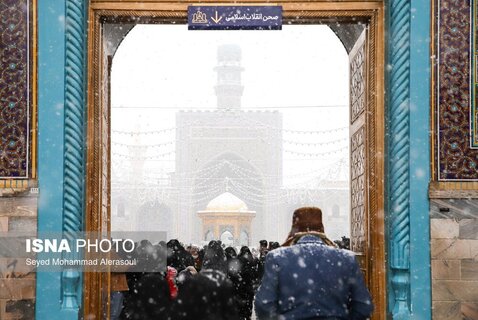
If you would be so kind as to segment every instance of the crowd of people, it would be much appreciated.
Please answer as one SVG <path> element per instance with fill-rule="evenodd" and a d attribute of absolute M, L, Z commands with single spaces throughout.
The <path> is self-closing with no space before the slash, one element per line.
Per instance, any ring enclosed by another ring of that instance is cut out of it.
<path fill-rule="evenodd" d="M 322 227 L 316 228 L 303 214 L 302 221 L 298 221 L 299 214 L 294 215 L 293 227 L 288 239 L 282 246 L 277 242 L 260 241 L 258 249 L 243 246 L 239 248 L 227 247 L 219 241 L 213 240 L 202 248 L 191 245 L 186 247 L 176 239 L 154 245 L 146 239 L 140 242 L 133 254 L 139 261 L 146 262 L 147 268 L 142 272 L 111 273 L 111 319 L 115 319 L 230 320 L 251 320 L 254 306 L 258 319 L 366 319 L 373 309 L 370 296 L 354 256 L 338 247 L 351 243 L 345 238 L 335 244 L 324 235 Z M 324 259 L 317 259 L 316 253 L 320 253 Z M 319 295 L 326 301 L 315 301 Z M 338 280 L 334 278 L 333 273 L 337 274 Z M 306 227 L 303 231 L 300 223 Z"/>
<path fill-rule="evenodd" d="M 202 319 L 204 314 L 210 314 L 209 319 L 251 319 L 254 295 L 260 284 L 264 268 L 265 257 L 267 253 L 280 247 L 279 243 L 261 240 L 258 248 L 243 246 L 239 248 L 227 247 L 219 241 L 210 241 L 208 245 L 201 248 L 193 245 L 185 246 L 176 239 L 172 239 L 166 243 L 162 242 L 154 245 L 149 240 L 144 240 L 137 244 L 136 249 L 129 258 L 135 258 L 144 264 L 144 272 L 132 272 L 112 274 L 112 301 L 111 305 L 112 319 Z M 162 256 L 167 257 L 165 270 Z M 126 281 L 118 280 L 125 277 Z M 216 318 L 212 313 L 218 313 Z"/>

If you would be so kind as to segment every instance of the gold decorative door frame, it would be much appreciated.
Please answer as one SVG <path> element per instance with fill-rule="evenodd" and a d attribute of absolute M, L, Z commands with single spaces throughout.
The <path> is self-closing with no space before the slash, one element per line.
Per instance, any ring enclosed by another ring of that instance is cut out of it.
<path fill-rule="evenodd" d="M 386 279 L 384 205 L 384 153 L 385 143 L 384 88 L 384 1 L 330 1 L 326 0 L 304 1 L 274 1 L 283 7 L 283 15 L 284 23 L 305 24 L 326 24 L 331 22 L 350 23 L 365 23 L 368 34 L 365 44 L 367 85 L 364 94 L 364 115 L 366 119 L 363 132 L 364 171 L 364 201 L 365 231 L 360 248 L 367 259 L 362 259 L 368 275 L 367 282 L 372 293 L 375 306 L 374 319 L 386 319 Z M 86 231 L 108 231 L 110 211 L 109 204 L 110 191 L 109 170 L 109 82 L 105 65 L 108 60 L 104 53 L 103 26 L 105 22 L 148 23 L 187 23 L 187 5 L 202 3 L 218 3 L 212 0 L 175 2 L 160 0 L 118 0 L 114 1 L 90 0 L 89 8 L 88 53 L 87 170 L 86 183 Z M 97 274 L 84 274 L 84 317 L 88 319 L 102 319 L 105 307 L 103 299 L 108 286 L 108 276 Z M 220 4 L 238 5 L 234 0 L 228 0 Z M 257 3 L 250 0 L 244 0 L 238 3 Z M 356 136 L 355 140 L 360 142 Z"/>

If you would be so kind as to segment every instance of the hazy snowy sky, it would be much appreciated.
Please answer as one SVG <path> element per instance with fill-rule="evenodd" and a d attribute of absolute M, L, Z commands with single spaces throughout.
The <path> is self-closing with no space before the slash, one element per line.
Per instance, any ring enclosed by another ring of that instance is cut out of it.
<path fill-rule="evenodd" d="M 245 88 L 242 103 L 243 109 L 278 109 L 283 113 L 284 129 L 295 130 L 323 130 L 348 126 L 348 78 L 348 59 L 346 51 L 338 39 L 328 27 L 316 25 L 284 26 L 282 31 L 188 31 L 186 25 L 138 25 L 126 37 L 115 54 L 112 71 L 112 142 L 133 143 L 133 137 L 117 134 L 115 130 L 130 131 L 152 131 L 175 127 L 175 112 L 181 109 L 212 109 L 216 107 L 214 88 L 217 74 L 212 70 L 217 63 L 217 48 L 222 44 L 237 44 L 242 48 L 243 84 Z M 300 159 L 294 155 L 284 154 L 284 183 L 298 182 L 286 177 L 303 172 L 314 171 L 339 158 L 348 157 L 348 149 L 328 160 Z M 348 130 L 343 132 L 324 135 L 292 135 L 284 138 L 306 142 L 322 142 L 348 137 Z M 148 144 L 174 141 L 174 131 L 160 136 L 142 136 L 141 143 Z M 174 169 L 174 154 L 160 159 L 148 166 L 168 171 Z M 320 152 L 337 148 L 339 144 L 310 150 L 299 146 L 292 149 L 307 152 Z M 173 144 L 156 151 L 151 154 L 163 154 L 175 149 Z M 113 153 L 124 153 L 120 146 L 113 144 Z M 335 106 L 326 108 L 302 108 L 306 106 Z"/>

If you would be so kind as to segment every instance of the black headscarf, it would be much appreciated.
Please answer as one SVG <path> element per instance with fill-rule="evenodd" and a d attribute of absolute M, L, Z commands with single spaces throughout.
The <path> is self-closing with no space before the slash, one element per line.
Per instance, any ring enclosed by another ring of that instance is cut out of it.
<path fill-rule="evenodd" d="M 234 248 L 232 247 L 227 247 L 225 250 L 225 254 L 228 261 L 231 259 L 236 258 L 237 256 L 237 254 Z"/>
<path fill-rule="evenodd" d="M 202 269 L 209 269 L 219 271 L 227 275 L 227 260 L 224 251 L 221 246 L 219 242 L 212 240 L 208 245 L 206 249 L 203 262 Z"/>

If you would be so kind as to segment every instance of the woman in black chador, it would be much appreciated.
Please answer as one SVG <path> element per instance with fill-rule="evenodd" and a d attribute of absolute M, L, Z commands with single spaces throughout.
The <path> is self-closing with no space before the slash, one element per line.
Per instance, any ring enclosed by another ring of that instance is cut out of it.
<path fill-rule="evenodd" d="M 129 297 L 125 307 L 124 313 L 125 319 L 137 320 L 152 319 L 169 319 L 171 301 L 169 287 L 164 275 L 160 273 L 151 273 L 143 276 L 136 285 L 134 290 Z"/>
<path fill-rule="evenodd" d="M 234 300 L 233 286 L 231 282 L 227 277 L 227 260 L 221 245 L 216 241 L 211 241 L 205 251 L 203 266 L 200 272 L 189 279 L 182 285 L 172 311 L 172 319 L 177 320 L 239 320 Z"/>
<path fill-rule="evenodd" d="M 236 299 L 241 319 L 247 320 L 251 319 L 254 295 L 254 282 L 257 276 L 257 266 L 252 254 L 250 250 L 247 246 L 243 246 L 240 251 L 238 256 L 239 264 L 239 280 L 236 284 L 235 292 L 236 294 Z"/>
<path fill-rule="evenodd" d="M 194 260 L 191 254 L 188 252 L 186 250 L 177 239 L 173 239 L 167 242 L 167 265 L 172 267 L 176 269 L 178 273 L 185 269 L 189 266 L 194 266 Z"/>

